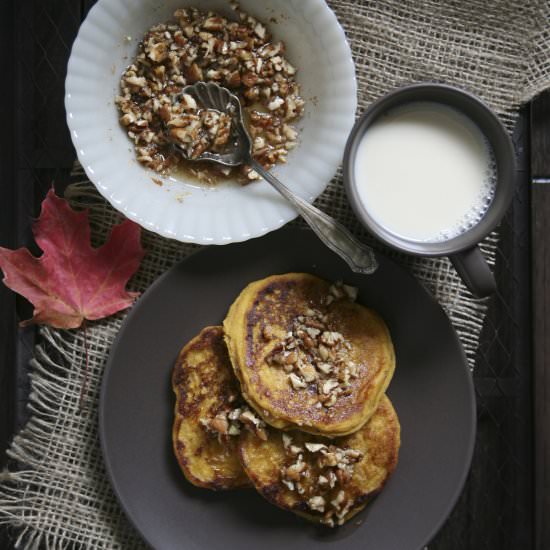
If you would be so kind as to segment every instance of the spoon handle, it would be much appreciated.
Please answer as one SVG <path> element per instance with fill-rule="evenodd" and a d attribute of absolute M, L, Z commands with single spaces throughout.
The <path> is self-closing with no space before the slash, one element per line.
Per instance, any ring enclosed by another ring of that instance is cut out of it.
<path fill-rule="evenodd" d="M 371 274 L 377 269 L 378 263 L 372 249 L 358 240 L 341 224 L 294 193 L 253 158 L 248 158 L 247 163 L 293 205 L 311 228 L 324 243 L 328 247 L 344 259 L 354 273 Z"/>

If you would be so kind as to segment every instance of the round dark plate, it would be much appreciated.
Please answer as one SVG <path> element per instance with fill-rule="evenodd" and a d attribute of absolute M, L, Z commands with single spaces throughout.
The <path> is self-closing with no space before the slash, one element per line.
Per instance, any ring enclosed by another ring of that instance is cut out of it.
<path fill-rule="evenodd" d="M 470 465 L 475 435 L 475 402 L 471 377 L 459 340 L 443 310 L 410 274 L 388 259 L 379 255 L 380 267 L 373 276 L 354 275 L 344 262 L 322 245 L 312 232 L 298 229 L 285 229 L 248 242 L 204 249 L 186 259 L 157 280 L 133 308 L 113 345 L 103 382 L 99 414 L 100 434 L 106 466 L 116 493 L 126 513 L 147 542 L 157 550 L 190 549 L 288 550 L 309 549 L 318 542 L 328 549 L 418 550 L 430 541 L 449 514 L 460 493 Z M 359 287 L 359 302 L 377 310 L 389 325 L 396 351 L 397 368 L 388 393 L 398 413 L 402 428 L 402 443 L 398 467 L 380 495 L 357 518 L 338 530 L 319 528 L 269 504 L 252 490 L 216 493 L 194 487 L 183 478 L 172 451 L 171 436 L 174 400 L 169 379 L 179 349 L 205 326 L 220 324 L 232 301 L 247 283 L 269 275 L 293 271 L 308 272 Z"/>

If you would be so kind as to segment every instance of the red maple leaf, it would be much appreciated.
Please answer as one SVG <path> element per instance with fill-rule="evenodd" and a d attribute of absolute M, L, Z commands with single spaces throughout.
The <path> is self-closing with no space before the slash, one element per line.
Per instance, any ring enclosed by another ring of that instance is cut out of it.
<path fill-rule="evenodd" d="M 94 320 L 108 316 L 131 305 L 139 293 L 125 291 L 126 283 L 138 268 L 144 253 L 140 241 L 140 227 L 129 219 L 114 227 L 106 243 L 98 248 L 91 247 L 88 211 L 74 211 L 64 199 L 58 197 L 51 188 L 43 202 L 40 215 L 33 225 L 35 240 L 44 253 L 36 259 L 26 248 L 11 250 L 0 247 L 0 267 L 4 273 L 4 284 L 25 297 L 34 305 L 33 318 L 22 322 L 22 325 L 37 323 L 65 329 L 80 327 L 85 319 Z"/>

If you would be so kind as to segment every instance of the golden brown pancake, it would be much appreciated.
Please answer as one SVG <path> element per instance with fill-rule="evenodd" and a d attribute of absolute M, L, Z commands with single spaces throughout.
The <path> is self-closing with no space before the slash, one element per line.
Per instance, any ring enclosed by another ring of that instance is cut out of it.
<path fill-rule="evenodd" d="M 313 275 L 301 273 L 280 274 L 249 284 L 232 305 L 224 322 L 224 329 L 231 362 L 241 385 L 243 396 L 268 424 L 279 429 L 296 429 L 328 436 L 346 435 L 359 429 L 373 414 L 391 379 L 395 368 L 394 351 L 389 332 L 383 320 L 373 311 L 353 301 L 356 290 L 344 285 L 334 285 Z"/>
<path fill-rule="evenodd" d="M 242 463 L 247 474 L 260 494 L 273 504 L 313 521 L 331 526 L 340 525 L 358 513 L 382 488 L 397 465 L 400 442 L 400 427 L 397 415 L 389 399 L 385 395 L 371 419 L 358 431 L 353 434 L 331 440 L 297 431 L 281 432 L 270 428 L 267 442 L 261 441 L 252 434 L 244 431 L 241 435 L 239 449 Z"/>
<path fill-rule="evenodd" d="M 205 328 L 181 350 L 173 372 L 172 382 L 173 390 L 176 396 L 175 417 L 173 428 L 173 448 L 179 464 L 186 478 L 194 485 L 214 490 L 220 490 L 248 486 L 250 483 L 239 462 L 237 447 L 238 429 L 233 436 L 227 433 L 232 424 L 227 422 L 227 415 L 240 401 L 238 382 L 235 378 L 231 367 L 223 337 L 223 329 L 219 326 Z"/>

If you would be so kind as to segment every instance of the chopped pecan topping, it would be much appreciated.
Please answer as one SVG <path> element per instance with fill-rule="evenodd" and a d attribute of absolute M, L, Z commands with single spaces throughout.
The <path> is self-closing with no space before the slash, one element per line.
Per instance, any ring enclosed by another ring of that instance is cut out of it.
<path fill-rule="evenodd" d="M 247 407 L 237 407 L 233 409 L 219 412 L 211 418 L 200 418 L 200 424 L 210 433 L 217 436 L 220 441 L 229 436 L 234 436 L 239 435 L 243 426 L 253 433 L 262 440 L 267 440 L 266 424 Z"/>
<path fill-rule="evenodd" d="M 291 322 L 291 328 L 284 337 L 280 336 L 283 341 L 275 346 L 266 357 L 266 361 L 271 365 L 282 368 L 288 376 L 289 385 L 296 391 L 304 390 L 314 385 L 317 391 L 319 402 L 314 404 L 316 408 L 329 408 L 335 405 L 339 396 L 351 395 L 352 390 L 352 380 L 359 376 L 359 366 L 350 358 L 352 346 L 340 332 L 331 329 L 329 325 L 329 314 L 312 307 L 306 307 L 301 315 L 297 315 Z M 357 294 L 353 287 L 338 283 L 330 286 L 329 298 L 353 300 Z M 270 339 L 272 330 L 265 326 L 262 333 L 266 341 Z M 327 306 L 325 299 L 323 308 Z"/>
<path fill-rule="evenodd" d="M 304 462 L 299 461 L 286 468 L 285 474 L 287 478 L 293 481 L 298 481 L 300 478 L 302 473 L 305 469 L 306 466 Z"/>
<path fill-rule="evenodd" d="M 294 482 L 283 478 L 281 481 L 290 491 L 294 491 L 295 490 L 295 486 Z"/>
<path fill-rule="evenodd" d="M 318 478 L 318 482 L 319 486 L 324 486 L 329 484 L 329 482 L 328 478 L 323 475 L 320 475 Z"/>
<path fill-rule="evenodd" d="M 326 505 L 325 499 L 321 496 L 314 496 L 308 500 L 308 506 L 309 506 L 311 510 L 316 511 L 323 513 L 325 510 L 325 503 Z"/>
<path fill-rule="evenodd" d="M 227 120 L 214 120 L 208 130 L 196 132 L 197 128 L 204 129 L 205 119 L 213 116 L 200 113 L 192 98 L 182 98 L 180 103 L 190 103 L 183 109 L 200 117 L 196 127 L 189 118 L 167 127 L 167 121 L 179 117 L 179 112 L 173 112 L 174 97 L 178 97 L 185 86 L 200 81 L 213 81 L 230 88 L 238 95 L 248 116 L 249 131 L 253 140 L 252 156 L 267 168 L 286 161 L 288 152 L 296 145 L 297 133 L 290 123 L 303 114 L 304 104 L 295 76 L 296 70 L 284 57 L 284 43 L 274 41 L 263 23 L 236 8 L 237 21 L 228 19 L 213 12 L 204 12 L 194 8 L 182 8 L 174 12 L 175 21 L 153 26 L 145 35 L 139 45 L 138 54 L 120 78 L 120 93 L 114 100 L 121 114 L 121 122 L 135 146 L 138 160 L 146 166 L 158 172 L 166 172 L 182 161 L 172 143 L 183 144 L 187 155 L 194 159 L 206 150 L 220 148 L 225 145 L 230 134 Z M 258 174 L 247 166 L 233 169 L 218 167 L 208 169 L 219 175 L 239 176 L 244 182 L 259 178 Z M 211 180 L 205 168 L 196 168 L 199 179 Z"/>
<path fill-rule="evenodd" d="M 313 453 L 319 452 L 322 450 L 327 448 L 328 447 L 324 444 L 318 443 L 305 443 L 305 446 L 307 450 Z"/>
<path fill-rule="evenodd" d="M 295 374 L 291 372 L 288 376 L 289 380 L 291 384 L 294 389 L 299 389 L 306 388 L 307 386 L 306 382 L 301 378 Z"/>
<path fill-rule="evenodd" d="M 330 347 L 334 347 L 338 341 L 342 340 L 343 336 L 339 332 L 333 331 L 324 331 L 321 335 L 320 339 L 322 343 L 326 346 Z"/>
<path fill-rule="evenodd" d="M 275 334 L 272 326 L 271 325 L 267 325 L 263 327 L 262 331 L 262 335 L 265 340 L 271 340 L 275 338 Z"/>
<path fill-rule="evenodd" d="M 303 452 L 303 449 L 300 447 L 296 445 L 290 445 L 289 449 L 288 449 L 290 454 L 294 456 L 298 455 Z"/>
<path fill-rule="evenodd" d="M 322 383 L 321 389 L 322 393 L 326 395 L 329 395 L 332 390 L 338 387 L 338 381 L 333 379 L 329 379 Z"/>
<path fill-rule="evenodd" d="M 307 383 L 315 381 L 317 378 L 317 372 L 315 368 L 312 364 L 308 363 L 302 363 L 297 367 L 304 381 Z"/>
<path fill-rule="evenodd" d="M 268 440 L 267 439 L 267 435 L 265 422 L 261 419 L 249 409 L 247 409 L 239 415 L 239 421 L 243 424 L 259 438 L 264 441 Z"/>
<path fill-rule="evenodd" d="M 221 414 L 216 416 L 215 418 L 210 421 L 210 428 L 218 432 L 223 435 L 225 435 L 228 433 L 229 425 L 226 415 Z"/>
<path fill-rule="evenodd" d="M 355 466 L 363 457 L 363 453 L 356 449 L 338 447 L 334 444 L 315 441 L 305 441 L 302 446 L 293 444 L 293 438 L 288 434 L 282 433 L 282 441 L 286 457 L 286 461 L 280 472 L 280 479 L 283 485 L 290 491 L 303 495 L 308 508 L 314 513 L 321 513 L 320 521 L 330 526 L 341 525 L 344 521 L 353 503 L 353 497 L 347 497 L 346 485 L 353 475 Z"/>

